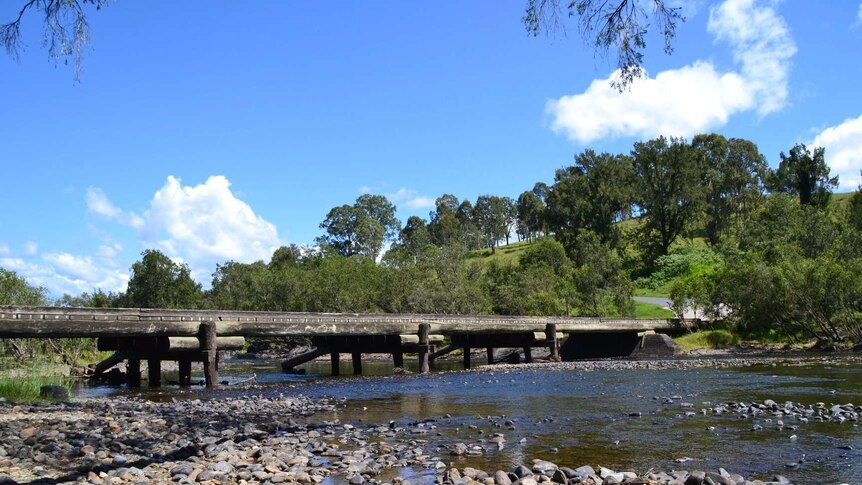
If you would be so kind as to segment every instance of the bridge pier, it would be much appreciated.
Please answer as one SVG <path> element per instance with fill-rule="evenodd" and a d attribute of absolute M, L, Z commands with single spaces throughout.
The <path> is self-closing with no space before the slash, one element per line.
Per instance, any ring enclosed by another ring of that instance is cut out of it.
<path fill-rule="evenodd" d="M 403 352 L 399 349 L 398 349 L 392 353 L 393 363 L 394 368 L 398 368 L 403 369 L 404 367 L 404 363 Z"/>
<path fill-rule="evenodd" d="M 330 357 L 331 375 L 334 376 L 340 376 L 340 354 L 341 353 L 337 352 L 330 353 Z"/>
<path fill-rule="evenodd" d="M 524 362 L 527 363 L 532 363 L 532 356 L 531 347 L 526 345 L 523 349 L 524 355 Z"/>
<path fill-rule="evenodd" d="M 191 360 L 187 358 L 183 358 L 178 361 L 179 375 L 179 385 L 182 387 L 186 387 L 191 386 L 191 370 L 192 364 Z"/>
<path fill-rule="evenodd" d="M 494 364 L 494 351 L 493 347 L 488 347 L 486 348 L 487 358 L 487 364 L 490 365 Z"/>
<path fill-rule="evenodd" d="M 354 375 L 362 375 L 362 352 L 352 352 L 352 357 L 353 371 Z"/>
<path fill-rule="evenodd" d="M 141 363 L 140 359 L 128 359 L 127 364 L 127 373 L 126 377 L 127 381 L 127 386 L 130 388 L 139 388 L 141 385 Z"/>
<path fill-rule="evenodd" d="M 430 331 L 430 324 L 426 323 L 420 323 L 418 333 L 418 359 L 419 361 L 420 373 L 429 373 L 430 371 L 429 357 L 430 351 L 430 343 L 429 339 Z"/>
<path fill-rule="evenodd" d="M 147 363 L 148 365 L 148 387 L 161 387 L 161 360 L 155 359 L 148 359 Z"/>
<path fill-rule="evenodd" d="M 546 325 L 545 332 L 545 337 L 548 343 L 549 351 L 549 360 L 555 362 L 559 362 L 561 359 L 559 351 L 559 342 L 557 336 L 557 329 L 556 324 L 551 323 Z"/>

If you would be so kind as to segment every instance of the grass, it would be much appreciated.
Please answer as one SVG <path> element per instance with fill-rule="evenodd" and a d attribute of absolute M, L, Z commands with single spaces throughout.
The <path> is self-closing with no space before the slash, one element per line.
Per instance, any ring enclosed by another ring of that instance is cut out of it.
<path fill-rule="evenodd" d="M 730 347 L 741 344 L 740 337 L 726 330 L 702 330 L 685 335 L 674 339 L 674 340 L 682 349 L 686 351 L 702 349 L 721 349 Z"/>
<path fill-rule="evenodd" d="M 498 246 L 495 252 L 492 253 L 491 249 L 474 250 L 467 253 L 467 258 L 485 264 L 495 261 L 499 263 L 517 263 L 520 257 L 532 242 L 526 241 L 521 241 L 505 245 Z M 534 238 L 534 242 L 538 240 Z"/>
<path fill-rule="evenodd" d="M 40 363 L 18 368 L 0 370 L 0 398 L 13 402 L 30 402 L 46 400 L 40 394 L 40 387 L 47 385 L 58 385 L 71 390 L 72 380 L 68 375 L 62 372 L 64 368 L 51 364 Z"/>
<path fill-rule="evenodd" d="M 660 305 L 639 301 L 635 301 L 635 317 L 638 318 L 661 319 L 666 319 L 675 318 L 675 314 L 671 311 L 660 306 Z"/>

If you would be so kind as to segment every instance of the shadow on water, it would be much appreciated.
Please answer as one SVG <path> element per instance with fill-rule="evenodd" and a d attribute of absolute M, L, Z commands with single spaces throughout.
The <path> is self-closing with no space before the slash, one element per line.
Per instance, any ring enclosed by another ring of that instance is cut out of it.
<path fill-rule="evenodd" d="M 214 394 L 174 388 L 135 392 L 151 400 L 249 394 L 301 393 L 313 397 L 346 398 L 346 404 L 322 419 L 334 419 L 359 426 L 385 424 L 393 420 L 402 425 L 428 420 L 429 433 L 418 436 L 447 463 L 492 471 L 539 458 L 570 466 L 588 464 L 644 472 L 652 465 L 662 469 L 716 469 L 721 466 L 744 475 L 766 478 L 780 473 L 799 483 L 832 483 L 862 478 L 862 433 L 856 423 L 790 423 L 799 429 L 780 428 L 767 417 L 741 419 L 735 412 L 717 416 L 700 412 L 720 403 L 770 399 L 780 402 L 862 404 L 862 365 L 768 365 L 743 368 L 707 368 L 680 370 L 561 371 L 525 368 L 504 371 L 393 375 L 391 362 L 363 362 L 364 376 L 328 377 L 329 362 L 307 363 L 305 375 L 281 375 L 276 361 L 233 361 L 224 366 L 223 374 L 236 381 L 255 373 L 259 385 L 254 389 L 223 389 Z M 477 457 L 455 457 L 447 452 L 456 443 L 483 446 L 487 451 Z M 125 390 L 84 389 L 81 396 L 130 392 Z M 506 443 L 500 448 L 488 441 L 496 433 L 504 434 Z M 426 476 L 431 472 L 415 470 L 399 473 Z M 448 361 L 442 368 L 459 369 L 461 364 Z M 341 369 L 345 375 L 353 371 L 349 361 Z M 763 431 L 752 431 L 755 422 L 763 426 Z M 679 464 L 679 458 L 693 459 Z"/>

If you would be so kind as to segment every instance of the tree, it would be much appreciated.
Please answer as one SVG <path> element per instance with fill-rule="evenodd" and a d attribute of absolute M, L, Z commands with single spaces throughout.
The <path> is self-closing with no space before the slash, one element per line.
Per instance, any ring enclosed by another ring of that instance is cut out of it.
<path fill-rule="evenodd" d="M 519 196 L 516 204 L 517 220 L 517 229 L 519 234 L 526 239 L 531 240 L 535 234 L 542 230 L 545 208 L 543 201 L 532 191 L 525 191 Z"/>
<path fill-rule="evenodd" d="M 142 254 L 142 259 L 132 265 L 130 278 L 127 291 L 121 298 L 121 305 L 136 308 L 197 308 L 202 300 L 201 285 L 195 282 L 191 277 L 189 267 L 185 264 L 177 264 L 158 250 L 145 250 Z"/>
<path fill-rule="evenodd" d="M 504 235 L 505 235 L 506 245 L 508 245 L 510 241 L 510 233 L 516 228 L 517 220 L 517 208 L 514 200 L 509 197 L 501 197 L 502 208 L 505 226 Z"/>
<path fill-rule="evenodd" d="M 435 211 L 430 213 L 430 221 L 428 225 L 428 230 L 434 243 L 440 247 L 448 246 L 461 243 L 463 239 L 463 229 L 458 218 L 458 214 L 460 202 L 457 197 L 451 194 L 444 194 L 436 199 L 435 204 Z"/>
<path fill-rule="evenodd" d="M 798 196 L 801 205 L 813 205 L 824 209 L 828 203 L 832 191 L 838 184 L 838 176 L 829 178 L 830 170 L 825 161 L 825 149 L 821 147 L 815 148 L 813 153 L 803 144 L 797 144 L 790 150 L 788 156 L 783 152 L 779 153 L 781 159 L 778 169 L 770 175 L 770 189 L 774 192 L 780 192 Z"/>
<path fill-rule="evenodd" d="M 848 220 L 851 226 L 861 233 L 862 233 L 862 185 L 860 185 L 850 198 L 848 213 Z M 860 175 L 862 175 L 862 170 L 860 170 Z"/>
<path fill-rule="evenodd" d="M 483 195 L 478 197 L 472 212 L 472 218 L 481 232 L 486 247 L 490 247 L 494 254 L 498 242 L 503 238 L 508 229 L 507 222 L 508 218 L 507 213 L 508 208 L 506 200 L 502 197 L 490 195 Z"/>
<path fill-rule="evenodd" d="M 395 216 L 395 206 L 389 202 L 385 196 L 365 194 L 357 198 L 353 205 L 343 205 L 330 210 L 325 220 L 320 224 L 320 228 L 325 230 L 326 234 L 318 238 L 318 243 L 322 246 L 330 248 L 338 254 L 345 256 L 361 255 L 375 260 L 380 254 L 386 241 L 392 241 L 397 235 L 401 224 Z"/>
<path fill-rule="evenodd" d="M 635 143 L 632 153 L 632 158 L 635 174 L 638 182 L 636 188 L 636 204 L 643 213 L 639 230 L 639 242 L 647 264 L 651 265 L 657 257 L 666 255 L 671 245 L 700 212 L 704 198 L 702 183 L 703 177 L 703 164 L 701 158 L 696 156 L 694 150 L 684 139 L 660 137 L 649 141 Z"/>
<path fill-rule="evenodd" d="M 661 32 L 664 38 L 664 49 L 667 54 L 673 53 L 672 41 L 675 36 L 677 23 L 685 20 L 680 11 L 680 7 L 672 7 L 664 0 L 641 1 L 635 0 L 566 0 L 565 5 L 559 0 L 528 0 L 525 14 L 522 20 L 530 35 L 537 36 L 543 32 L 553 33 L 562 28 L 564 16 L 571 17 L 578 17 L 578 27 L 586 42 L 602 53 L 615 52 L 617 59 L 618 77 L 611 83 L 622 92 L 634 79 L 644 76 L 643 61 L 643 52 L 646 47 L 646 35 L 652 26 L 656 26 Z M 652 5 L 652 11 L 647 10 L 647 5 Z"/>
<path fill-rule="evenodd" d="M 417 216 L 410 216 L 401 231 L 400 240 L 400 245 L 413 257 L 414 261 L 427 247 L 431 242 L 431 237 L 426 224 L 425 220 Z"/>
<path fill-rule="evenodd" d="M 268 265 L 270 269 L 276 269 L 284 267 L 289 267 L 296 266 L 301 260 L 303 256 L 303 251 L 301 247 L 294 244 L 280 247 L 274 252 Z"/>
<path fill-rule="evenodd" d="M 19 276 L 16 272 L 0 268 L 0 305 L 12 305 L 33 306 L 44 305 L 47 301 L 47 291 L 44 287 L 30 285 L 24 277 Z"/>
<path fill-rule="evenodd" d="M 702 134 L 694 137 L 692 145 L 702 159 L 704 170 L 705 206 L 706 216 L 705 230 L 708 242 L 714 246 L 718 245 L 722 237 L 731 227 L 734 220 L 742 226 L 749 215 L 752 205 L 758 201 L 762 195 L 762 179 L 768 170 L 765 158 L 759 151 L 754 143 L 747 140 L 734 138 L 729 140 L 718 134 Z"/>
<path fill-rule="evenodd" d="M 619 239 L 619 230 L 616 224 L 631 213 L 633 194 L 633 180 L 631 160 L 623 155 L 597 154 L 592 150 L 587 150 L 575 157 L 576 165 L 557 170 L 555 174 L 555 182 L 547 198 L 547 219 L 549 228 L 570 252 L 573 248 L 581 231 L 588 230 L 598 235 L 602 241 L 615 246 Z"/>
<path fill-rule="evenodd" d="M 234 310 L 277 310 L 273 306 L 273 299 L 272 290 L 274 286 L 272 273 L 269 268 L 260 261 L 248 264 L 230 261 L 218 265 L 213 277 L 210 295 L 216 308 Z"/>
<path fill-rule="evenodd" d="M 22 20 L 28 11 L 40 12 L 43 19 L 44 39 L 43 43 L 48 49 L 49 56 L 55 60 L 68 63 L 70 59 L 74 59 L 75 67 L 75 80 L 79 78 L 82 65 L 83 50 L 89 42 L 90 36 L 90 30 L 86 15 L 86 9 L 93 7 L 97 10 L 108 4 L 109 0 L 28 0 L 18 12 L 17 16 L 10 22 L 0 25 L 0 40 L 7 52 L 12 58 L 17 60 L 22 48 L 20 27 Z"/>

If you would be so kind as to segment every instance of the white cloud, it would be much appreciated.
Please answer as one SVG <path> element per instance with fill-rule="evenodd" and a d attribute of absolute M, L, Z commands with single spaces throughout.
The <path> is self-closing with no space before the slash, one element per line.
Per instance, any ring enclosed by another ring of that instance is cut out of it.
<path fill-rule="evenodd" d="M 91 292 L 95 289 L 101 289 L 107 291 L 124 291 L 129 277 L 127 273 L 119 269 L 113 259 L 105 258 L 98 255 L 90 256 L 78 256 L 63 252 L 56 253 L 43 253 L 40 258 L 0 258 L 0 267 L 15 271 L 22 276 L 31 284 L 48 288 L 51 293 L 57 296 L 63 293 L 78 295 L 84 292 Z"/>
<path fill-rule="evenodd" d="M 24 244 L 24 254 L 28 256 L 35 256 L 38 252 L 38 244 L 32 241 L 29 241 Z"/>
<path fill-rule="evenodd" d="M 832 174 L 837 174 L 839 178 L 839 191 L 854 191 L 862 181 L 860 177 L 860 170 L 862 170 L 862 115 L 856 118 L 850 118 L 838 125 L 829 127 L 818 133 L 808 145 L 812 147 L 824 147 L 826 162 L 830 166 Z"/>
<path fill-rule="evenodd" d="M 759 5 L 753 0 L 727 0 L 720 5 L 711 9 L 708 28 L 716 40 L 730 43 L 735 61 L 740 67 L 739 72 L 719 72 L 711 62 L 701 60 L 685 67 L 663 71 L 652 77 L 636 80 L 629 91 L 619 92 L 610 85 L 618 71 L 603 79 L 594 80 L 584 93 L 566 96 L 547 102 L 546 111 L 553 117 L 551 129 L 583 144 L 606 137 L 636 136 L 647 137 L 662 135 L 689 136 L 726 124 L 730 116 L 753 109 L 762 117 L 786 106 L 788 93 L 787 80 L 790 59 L 796 52 L 795 44 L 784 21 L 770 5 Z"/>
<path fill-rule="evenodd" d="M 10 254 L 10 249 L 8 245 L 0 243 L 0 256 L 6 256 Z"/>
<path fill-rule="evenodd" d="M 101 189 L 93 187 L 88 187 L 86 195 L 86 199 L 87 207 L 90 212 L 112 220 L 137 228 L 141 228 L 144 224 L 143 218 L 132 212 L 126 212 L 115 206 L 108 198 Z"/>
<path fill-rule="evenodd" d="M 416 191 L 402 186 L 397 192 L 388 194 L 386 195 L 389 200 L 398 205 L 415 210 L 435 207 L 435 199 L 430 197 L 421 195 Z"/>

